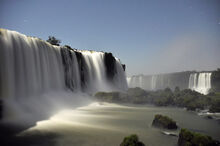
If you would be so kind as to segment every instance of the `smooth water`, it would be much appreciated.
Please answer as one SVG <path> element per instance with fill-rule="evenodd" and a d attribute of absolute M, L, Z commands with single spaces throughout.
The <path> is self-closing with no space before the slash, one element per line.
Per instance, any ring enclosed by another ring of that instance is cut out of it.
<path fill-rule="evenodd" d="M 88 106 L 82 107 L 75 110 L 64 110 L 55 115 L 48 120 L 38 122 L 36 126 L 22 133 L 21 135 L 29 134 L 36 130 L 42 132 L 51 132 L 59 135 L 55 140 L 57 145 L 67 146 L 71 145 L 84 146 L 101 146 L 106 145 L 111 146 L 115 146 L 120 144 L 125 136 L 132 134 L 137 134 L 141 140 L 148 146 L 175 146 L 177 143 L 178 137 L 175 137 L 162 134 L 162 131 L 168 131 L 163 129 L 153 128 L 151 125 L 155 114 L 161 114 L 166 115 L 176 120 L 180 127 L 185 128 L 207 134 L 220 141 L 220 124 L 215 120 L 202 117 L 193 112 L 189 112 L 179 108 L 161 107 L 147 106 L 121 105 L 105 103 L 93 103 Z M 171 132 L 178 133 L 180 129 Z"/>

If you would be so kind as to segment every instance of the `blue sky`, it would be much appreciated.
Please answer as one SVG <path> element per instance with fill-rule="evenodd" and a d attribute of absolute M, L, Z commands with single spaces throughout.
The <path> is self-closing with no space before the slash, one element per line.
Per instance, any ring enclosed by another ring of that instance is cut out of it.
<path fill-rule="evenodd" d="M 20 32 L 30 36 L 35 36 L 46 40 L 50 34 L 62 40 L 62 45 L 66 44 L 78 49 L 84 49 L 111 52 L 117 57 L 121 59 L 122 63 L 126 63 L 128 75 L 139 74 L 145 74 L 162 73 L 189 70 L 211 70 L 220 67 L 220 0 L 59 0 L 0 0 L 0 27 Z"/>

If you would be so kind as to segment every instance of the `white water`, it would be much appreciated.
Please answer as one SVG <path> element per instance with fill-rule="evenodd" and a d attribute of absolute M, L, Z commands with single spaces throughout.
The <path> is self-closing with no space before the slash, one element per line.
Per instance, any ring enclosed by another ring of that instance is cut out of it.
<path fill-rule="evenodd" d="M 181 72 L 183 73 L 163 74 L 153 75 L 149 75 L 143 76 L 145 75 L 140 75 L 134 76 L 127 78 L 128 86 L 131 88 L 138 87 L 142 88 L 146 90 L 150 90 L 154 91 L 155 90 L 164 89 L 168 87 L 172 89 L 175 89 L 177 86 L 182 89 L 186 89 L 188 88 L 196 91 L 203 94 L 208 94 L 210 89 L 211 89 L 211 73 L 195 73 Z"/>
<path fill-rule="evenodd" d="M 80 92 L 93 93 L 98 91 L 121 90 L 127 90 L 127 84 L 124 71 L 121 64 L 117 58 L 115 58 L 115 73 L 112 82 L 107 80 L 104 59 L 105 52 L 83 51 L 70 50 L 64 47 L 54 46 L 40 39 L 26 36 L 17 32 L 3 29 L 0 29 L 0 99 L 4 100 L 6 110 L 5 111 L 4 116 L 10 115 L 12 116 L 17 115 L 15 111 L 25 112 L 31 115 L 36 116 L 33 114 L 36 110 L 43 112 L 49 107 L 56 105 L 60 105 L 65 106 L 65 102 L 69 105 L 77 105 L 83 95 Z M 77 54 L 81 54 L 81 60 L 77 59 Z M 71 99 L 76 99 L 75 101 Z"/>
<path fill-rule="evenodd" d="M 136 76 L 128 77 L 127 80 L 128 86 L 131 88 L 138 87 L 143 88 L 144 84 L 144 81 L 142 80 L 144 80 L 142 75 L 140 75 Z"/>
<path fill-rule="evenodd" d="M 151 90 L 155 90 L 156 89 L 157 75 L 153 75 L 151 81 Z"/>
<path fill-rule="evenodd" d="M 208 95 L 210 88 L 211 90 L 211 73 L 194 73 L 190 75 L 189 82 L 189 88 L 192 90 L 194 90 L 201 93 L 206 95 L 207 93 Z"/>
<path fill-rule="evenodd" d="M 127 78 L 128 86 L 131 88 L 138 87 L 148 90 L 153 90 L 162 89 L 164 87 L 169 87 L 165 85 L 164 80 L 164 76 L 162 75 L 154 75 L 146 76 L 142 75 L 138 75 L 136 76 L 129 77 Z"/>

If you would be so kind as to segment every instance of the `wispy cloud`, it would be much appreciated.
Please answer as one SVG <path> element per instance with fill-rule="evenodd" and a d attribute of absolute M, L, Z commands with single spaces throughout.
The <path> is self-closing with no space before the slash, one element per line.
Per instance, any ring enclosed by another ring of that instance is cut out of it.
<path fill-rule="evenodd" d="M 149 60 L 149 61 L 150 62 L 146 63 L 146 68 L 144 72 L 147 74 L 161 73 L 174 72 L 190 70 L 211 70 L 215 69 L 220 66 L 220 59 L 217 54 L 220 54 L 220 50 L 218 46 L 220 45 L 220 43 L 217 43 L 216 40 L 213 40 L 204 34 L 193 34 L 193 33 L 189 35 L 185 35 L 178 37 L 172 41 L 166 46 L 164 46 L 164 49 L 158 54 L 154 55 L 156 56 L 153 60 Z"/>

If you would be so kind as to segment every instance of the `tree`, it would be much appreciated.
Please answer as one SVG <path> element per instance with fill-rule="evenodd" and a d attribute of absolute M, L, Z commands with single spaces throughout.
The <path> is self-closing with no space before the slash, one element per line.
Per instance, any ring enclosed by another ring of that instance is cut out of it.
<path fill-rule="evenodd" d="M 163 90 L 168 93 L 172 93 L 172 90 L 168 87 Z"/>
<path fill-rule="evenodd" d="M 177 86 L 176 85 L 174 92 L 175 93 L 179 93 L 180 92 L 180 88 Z"/>
<path fill-rule="evenodd" d="M 119 145 L 122 146 L 145 146 L 145 144 L 140 141 L 139 140 L 138 136 L 136 134 L 132 134 L 132 135 L 125 137 L 121 144 Z"/>
<path fill-rule="evenodd" d="M 60 46 L 61 41 L 53 36 L 49 36 L 48 40 L 46 41 L 53 45 Z"/>

